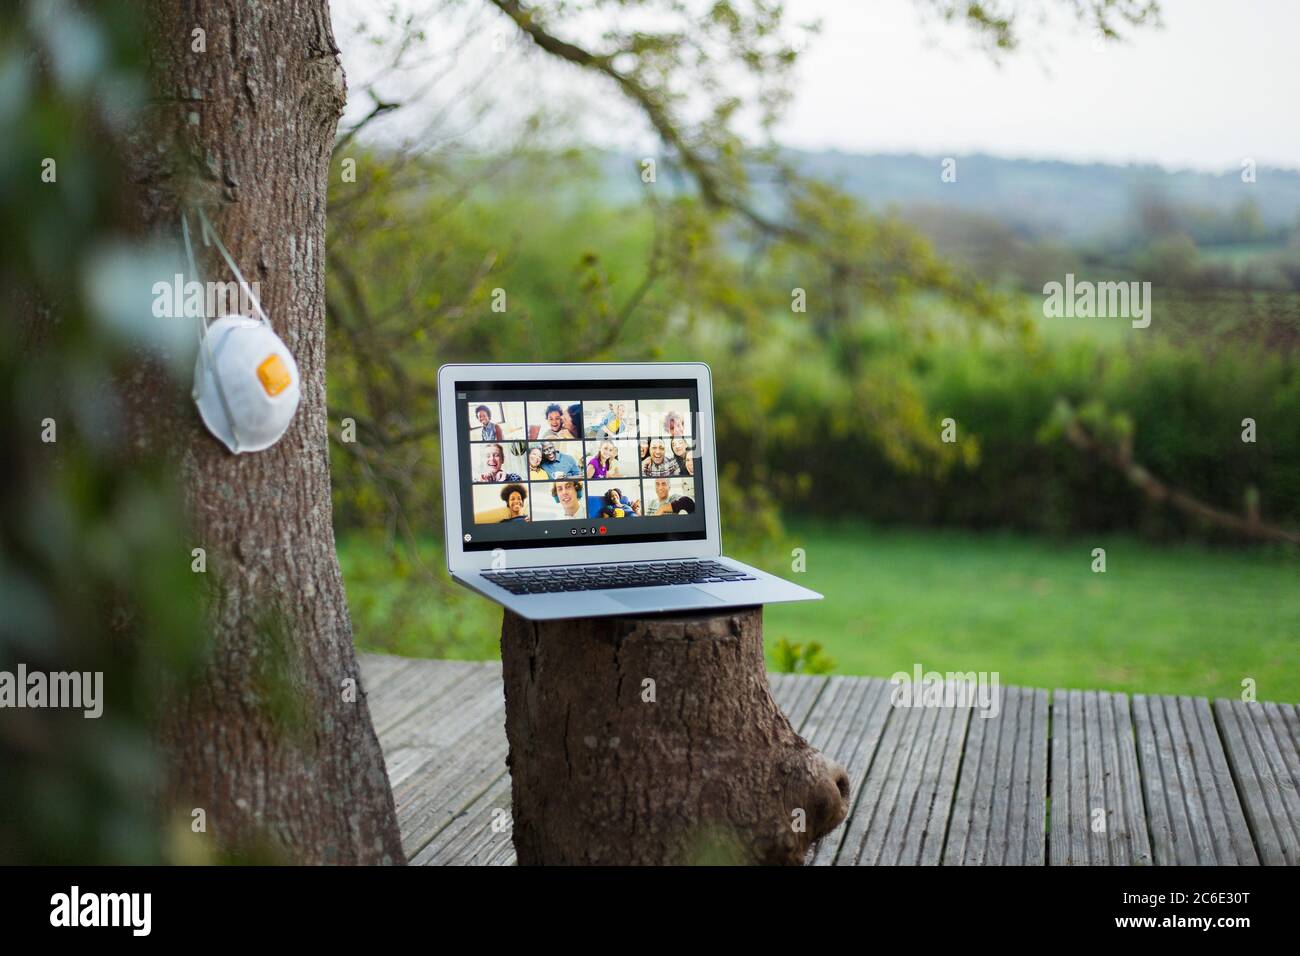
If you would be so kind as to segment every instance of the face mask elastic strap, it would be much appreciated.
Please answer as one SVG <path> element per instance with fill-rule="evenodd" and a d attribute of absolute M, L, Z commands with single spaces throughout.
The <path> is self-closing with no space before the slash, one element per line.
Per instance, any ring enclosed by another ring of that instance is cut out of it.
<path fill-rule="evenodd" d="M 205 244 L 214 243 L 230 269 L 238 281 L 242 290 L 248 297 L 258 315 L 264 324 L 271 325 L 256 296 L 239 269 L 233 258 L 227 250 L 201 208 L 198 212 Z"/>
<path fill-rule="evenodd" d="M 187 216 L 182 208 L 181 215 L 182 235 L 191 277 L 197 282 L 202 283 L 201 275 L 198 270 L 191 243 Z M 199 330 L 199 338 L 201 343 L 206 341 L 207 319 L 201 311 L 198 316 Z M 207 356 L 211 358 L 210 349 Z"/>
<path fill-rule="evenodd" d="M 200 347 L 204 351 L 205 361 L 200 363 L 201 375 L 212 376 L 222 411 L 230 428 L 236 452 L 240 449 L 240 440 L 234 418 L 220 378 L 216 373 L 210 339 L 207 333 L 207 317 L 201 312 L 198 318 Z M 195 260 L 190 239 L 187 216 L 182 208 L 181 214 L 182 234 L 190 271 L 195 281 L 202 282 Z M 218 246 L 242 284 L 243 280 L 218 239 Z M 265 323 L 270 325 L 255 298 L 249 289 L 249 296 Z M 210 229 L 201 208 L 198 212 L 205 234 Z M 199 395 L 200 385 L 196 380 L 194 396 L 197 400 Z"/>

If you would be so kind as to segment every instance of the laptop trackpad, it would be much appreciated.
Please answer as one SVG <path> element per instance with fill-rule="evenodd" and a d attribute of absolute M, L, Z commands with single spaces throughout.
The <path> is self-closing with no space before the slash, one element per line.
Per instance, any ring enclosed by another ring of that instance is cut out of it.
<path fill-rule="evenodd" d="M 683 586 L 675 586 L 668 593 L 655 589 L 659 593 L 635 592 L 624 595 L 609 593 L 607 597 L 632 610 L 663 610 L 666 606 L 675 607 L 685 604 L 724 604 L 724 600 L 695 587 Z"/>

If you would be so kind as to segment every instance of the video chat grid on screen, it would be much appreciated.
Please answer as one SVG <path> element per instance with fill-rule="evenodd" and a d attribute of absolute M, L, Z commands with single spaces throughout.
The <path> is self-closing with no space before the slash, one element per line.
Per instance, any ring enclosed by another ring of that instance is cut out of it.
<path fill-rule="evenodd" d="M 698 397 L 694 380 L 680 382 L 630 383 L 618 386 L 586 384 L 579 389 L 567 385 L 457 389 L 461 458 L 463 531 L 467 548 L 587 544 L 703 538 L 705 528 L 699 484 L 703 462 L 695 444 L 698 433 Z"/>

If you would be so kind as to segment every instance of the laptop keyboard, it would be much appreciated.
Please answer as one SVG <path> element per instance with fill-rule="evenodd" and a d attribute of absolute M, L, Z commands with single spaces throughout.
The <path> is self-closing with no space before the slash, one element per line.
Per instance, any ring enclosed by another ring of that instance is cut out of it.
<path fill-rule="evenodd" d="M 713 584 L 734 581 L 754 581 L 755 577 L 709 559 L 628 564 L 575 566 L 555 568 L 540 568 L 512 571 L 484 571 L 483 577 L 516 595 L 690 584 Z"/>

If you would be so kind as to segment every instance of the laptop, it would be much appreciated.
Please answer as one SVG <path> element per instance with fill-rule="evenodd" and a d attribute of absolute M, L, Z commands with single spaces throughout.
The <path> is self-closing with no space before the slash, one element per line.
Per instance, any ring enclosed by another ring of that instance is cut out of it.
<path fill-rule="evenodd" d="M 539 620 L 686 612 L 819 599 L 823 595 L 723 555 L 710 367 L 702 363 L 450 364 L 439 369 L 438 384 L 447 564 L 454 580 L 525 618 Z"/>

